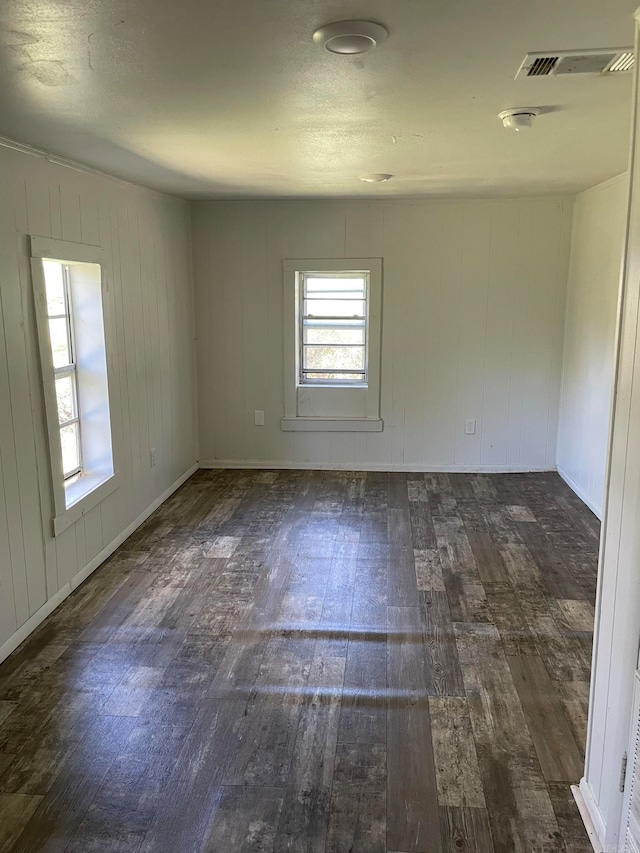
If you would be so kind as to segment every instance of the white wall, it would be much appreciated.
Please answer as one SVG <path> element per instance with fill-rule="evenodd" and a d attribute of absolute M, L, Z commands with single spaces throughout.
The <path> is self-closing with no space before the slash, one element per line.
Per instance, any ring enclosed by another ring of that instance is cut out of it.
<path fill-rule="evenodd" d="M 20 633 L 24 635 L 46 603 L 58 601 L 75 579 L 195 462 L 197 454 L 194 381 L 192 288 L 189 210 L 187 203 L 96 175 L 79 172 L 15 150 L 0 147 L 0 658 L 10 651 Z M 28 255 L 28 234 L 102 245 L 108 256 L 109 307 L 115 326 L 116 391 L 111 403 L 115 419 L 114 444 L 124 477 L 120 488 L 55 539 L 51 535 L 52 500 Z M 149 448 L 156 447 L 157 465 L 151 469 Z"/>
<path fill-rule="evenodd" d="M 196 299 L 201 463 L 206 464 L 255 464 L 397 468 L 522 470 L 555 468 L 558 404 L 572 200 L 562 198 L 512 200 L 337 202 L 211 202 L 192 205 Z M 283 258 L 377 257 L 384 258 L 382 368 L 382 433 L 290 433 L 279 430 L 283 407 Z M 463 435 L 465 418 L 478 418 L 476 436 Z M 253 426 L 255 409 L 265 410 L 266 426 Z"/>
<path fill-rule="evenodd" d="M 602 517 L 610 409 L 614 371 L 616 321 L 627 203 L 627 176 L 623 175 L 578 195 L 574 205 L 568 294 L 567 303 L 557 456 L 558 471 L 598 516 Z"/>

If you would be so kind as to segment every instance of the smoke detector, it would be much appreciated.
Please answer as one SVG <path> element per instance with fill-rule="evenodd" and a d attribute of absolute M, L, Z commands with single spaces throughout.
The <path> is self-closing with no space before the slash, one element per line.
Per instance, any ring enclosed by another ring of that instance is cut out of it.
<path fill-rule="evenodd" d="M 632 47 L 566 51 L 557 51 L 542 53 L 530 53 L 526 55 L 514 79 L 537 77 L 544 77 L 578 75 L 615 75 L 632 71 L 634 64 L 634 51 Z"/>
<path fill-rule="evenodd" d="M 388 31 L 381 25 L 367 21 L 356 21 L 350 20 L 331 23 L 318 29 L 313 35 L 313 41 L 317 44 L 322 46 L 331 53 L 346 55 L 362 54 L 376 47 L 388 38 Z"/>
<path fill-rule="evenodd" d="M 499 118 L 503 121 L 503 127 L 517 131 L 530 129 L 535 118 L 541 112 L 539 108 L 526 107 L 516 108 L 503 111 L 499 114 Z"/>

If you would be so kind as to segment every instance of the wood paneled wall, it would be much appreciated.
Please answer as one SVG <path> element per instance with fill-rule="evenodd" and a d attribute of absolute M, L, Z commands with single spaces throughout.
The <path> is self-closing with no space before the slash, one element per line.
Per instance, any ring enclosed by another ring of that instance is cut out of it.
<path fill-rule="evenodd" d="M 564 347 L 563 372 L 557 454 L 558 470 L 580 497 L 601 519 L 604 496 L 610 413 L 614 375 L 617 311 L 620 283 L 627 204 L 628 180 L 626 174 L 577 195 L 574 208 Z"/>
<path fill-rule="evenodd" d="M 191 466 L 197 459 L 190 231 L 188 203 L 109 179 L 73 170 L 15 150 L 0 147 L 0 647 L 47 602 L 53 599 Z M 52 499 L 28 254 L 28 234 L 102 245 L 108 256 L 108 303 L 116 336 L 111 348 L 115 366 L 115 393 L 111 402 L 115 423 L 114 440 L 118 465 L 123 474 L 121 487 L 57 538 L 51 536 Z M 157 466 L 150 467 L 150 450 L 156 447 Z"/>
<path fill-rule="evenodd" d="M 394 469 L 513 470 L 554 468 L 572 201 L 563 197 L 514 200 L 327 202 L 213 202 L 192 204 L 196 300 L 201 464 L 263 464 Z M 383 257 L 384 261 L 382 363 L 382 433 L 290 433 L 279 430 L 283 407 L 283 258 Z M 478 418 L 477 435 L 464 436 L 465 418 Z M 254 426 L 254 410 L 265 410 L 265 426 Z"/>

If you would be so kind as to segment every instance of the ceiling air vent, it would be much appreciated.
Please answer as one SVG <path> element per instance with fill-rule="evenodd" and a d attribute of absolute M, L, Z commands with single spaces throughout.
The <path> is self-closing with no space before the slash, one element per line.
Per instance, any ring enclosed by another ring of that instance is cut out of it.
<path fill-rule="evenodd" d="M 549 76 L 552 72 L 559 60 L 559 56 L 545 56 L 541 57 L 536 57 L 528 69 L 526 76 Z"/>
<path fill-rule="evenodd" d="M 608 73 L 614 73 L 632 71 L 634 64 L 634 55 L 633 51 L 627 51 L 620 54 L 620 56 L 612 63 L 608 69 Z"/>
<path fill-rule="evenodd" d="M 632 48 L 605 48 L 577 51 L 561 51 L 545 53 L 531 53 L 526 56 L 516 75 L 516 79 L 527 77 L 545 77 L 569 75 L 592 75 L 615 74 L 632 71 L 634 63 L 634 53 Z"/>

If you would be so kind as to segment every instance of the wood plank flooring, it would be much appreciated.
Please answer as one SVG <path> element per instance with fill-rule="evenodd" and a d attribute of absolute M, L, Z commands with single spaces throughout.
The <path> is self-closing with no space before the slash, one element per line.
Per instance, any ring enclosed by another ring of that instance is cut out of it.
<path fill-rule="evenodd" d="M 454 853 L 588 853 L 590 846 L 568 788 L 582 774 L 599 529 L 595 518 L 555 474 L 471 475 L 323 472 L 199 471 L 169 500 L 0 667 L 0 850 L 4 853 L 91 853 Z"/>

